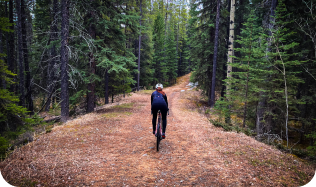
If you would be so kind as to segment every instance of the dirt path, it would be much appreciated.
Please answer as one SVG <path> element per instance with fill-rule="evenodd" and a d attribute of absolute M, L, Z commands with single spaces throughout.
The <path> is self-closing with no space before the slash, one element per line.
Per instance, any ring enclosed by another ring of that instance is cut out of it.
<path fill-rule="evenodd" d="M 297 186 L 308 183 L 314 175 L 315 167 L 311 166 L 299 159 L 281 152 L 272 147 L 256 141 L 251 137 L 233 132 L 226 132 L 211 125 L 205 116 L 197 111 L 196 103 L 200 93 L 192 90 L 187 90 L 189 76 L 183 76 L 176 86 L 165 89 L 170 105 L 170 116 L 168 116 L 167 137 L 161 143 L 160 151 L 156 153 L 154 136 L 152 133 L 150 109 L 150 92 L 144 91 L 133 95 L 123 100 L 123 104 L 111 107 L 106 107 L 91 114 L 87 114 L 64 125 L 55 127 L 52 132 L 41 136 L 33 142 L 15 151 L 10 157 L 0 164 L 1 173 L 10 184 L 22 186 L 110 186 L 196 186 L 247 186 L 251 185 L 260 186 Z"/>

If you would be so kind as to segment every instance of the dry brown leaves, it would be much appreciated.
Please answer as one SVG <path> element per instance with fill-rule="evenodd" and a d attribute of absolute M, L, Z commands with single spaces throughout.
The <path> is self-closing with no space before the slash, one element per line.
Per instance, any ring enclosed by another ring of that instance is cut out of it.
<path fill-rule="evenodd" d="M 15 150 L 13 154 L 0 164 L 1 174 L 11 184 L 19 186 L 73 186 L 166 186 L 176 185 L 187 186 L 247 186 L 251 185 L 260 186 L 297 186 L 308 183 L 315 173 L 315 166 L 311 166 L 297 158 L 283 153 L 272 147 L 256 141 L 251 137 L 233 132 L 225 132 L 211 125 L 206 116 L 196 111 L 200 96 L 200 92 L 187 89 L 189 75 L 178 79 L 178 84 L 165 90 L 169 100 L 170 116 L 168 116 L 167 137 L 161 143 L 159 153 L 155 149 L 155 139 L 152 133 L 150 109 L 150 94 L 143 92 L 137 93 L 123 99 L 118 103 L 100 107 L 95 112 L 70 121 L 61 126 L 56 126 L 51 133 L 42 135 L 33 142 L 21 148 Z M 121 117 L 106 117 L 110 113 L 122 114 Z M 130 104 L 134 107 L 115 107 L 115 105 Z"/>

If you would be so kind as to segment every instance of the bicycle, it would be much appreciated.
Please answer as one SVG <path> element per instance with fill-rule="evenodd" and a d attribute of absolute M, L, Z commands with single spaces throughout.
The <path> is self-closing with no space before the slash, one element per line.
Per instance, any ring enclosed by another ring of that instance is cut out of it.
<path fill-rule="evenodd" d="M 159 144 L 162 139 L 162 129 L 161 125 L 162 127 L 161 120 L 162 122 L 161 118 L 162 120 L 161 112 L 162 111 L 158 110 L 158 122 L 156 128 L 156 139 L 157 137 L 156 148 L 158 152 L 159 150 Z M 168 116 L 169 114 L 169 109 L 168 111 Z"/>

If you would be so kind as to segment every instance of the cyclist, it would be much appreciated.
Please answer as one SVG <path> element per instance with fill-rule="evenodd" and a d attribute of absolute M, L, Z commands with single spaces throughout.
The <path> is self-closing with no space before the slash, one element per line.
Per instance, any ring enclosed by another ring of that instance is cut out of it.
<path fill-rule="evenodd" d="M 167 96 L 166 96 L 165 92 L 162 91 L 163 85 L 160 83 L 159 82 L 156 86 L 156 91 L 153 92 L 151 96 L 151 108 L 153 116 L 152 122 L 153 128 L 153 134 L 156 134 L 156 129 L 157 113 L 159 109 L 161 111 L 162 119 L 162 138 L 165 139 L 165 134 L 167 122 L 166 120 L 166 116 L 169 109 L 168 106 Z"/>

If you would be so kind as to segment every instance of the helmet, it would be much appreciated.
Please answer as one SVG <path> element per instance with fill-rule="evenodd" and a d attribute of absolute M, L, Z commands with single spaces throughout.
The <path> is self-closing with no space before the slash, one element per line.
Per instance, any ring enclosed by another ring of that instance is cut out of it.
<path fill-rule="evenodd" d="M 161 83 L 157 83 L 159 84 L 156 84 L 156 90 L 158 87 L 163 88 L 163 85 Z"/>

